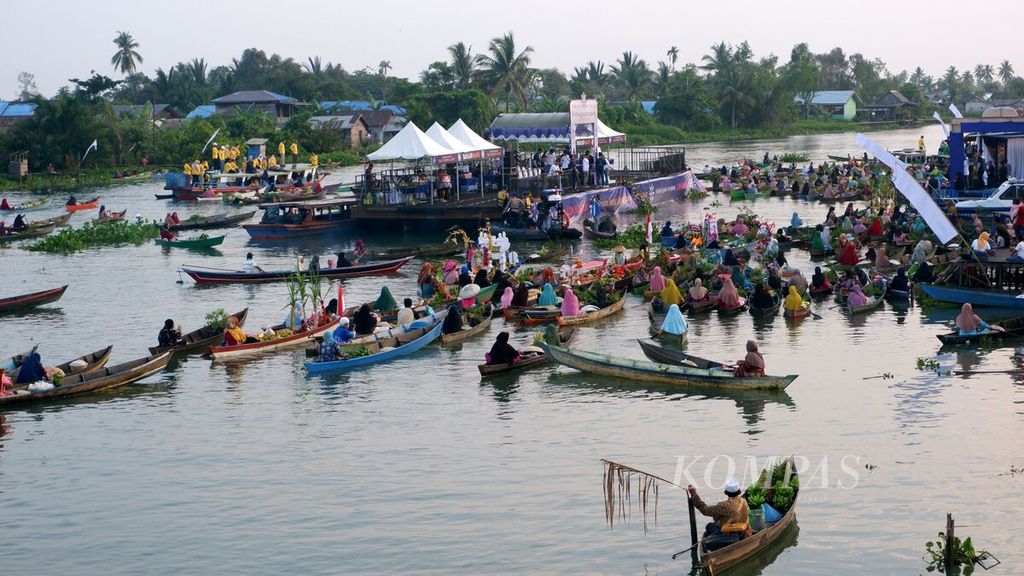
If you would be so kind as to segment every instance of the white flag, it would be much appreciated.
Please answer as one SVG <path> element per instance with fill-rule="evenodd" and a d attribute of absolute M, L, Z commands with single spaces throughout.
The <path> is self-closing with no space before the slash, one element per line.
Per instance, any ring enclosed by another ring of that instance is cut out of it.
<path fill-rule="evenodd" d="M 201 156 L 205 152 L 207 148 L 217 135 L 219 132 L 220 128 L 219 128 L 215 130 L 215 131 L 208 140 L 202 149 L 200 153 Z"/>
<path fill-rule="evenodd" d="M 938 122 L 939 122 L 947 138 L 950 136 L 950 132 L 949 127 L 945 124 L 937 110 L 933 114 L 933 118 Z"/>
<path fill-rule="evenodd" d="M 941 243 L 945 244 L 957 237 L 959 233 L 940 208 L 914 177 L 908 172 L 905 164 L 897 159 L 889 152 L 863 134 L 858 133 L 856 137 L 857 144 L 872 154 L 880 161 L 892 170 L 891 178 L 896 188 L 915 208 L 938 238 Z"/>
<path fill-rule="evenodd" d="M 87 148 L 80 161 L 80 163 L 83 162 L 90 152 L 94 150 L 98 150 L 98 141 L 99 140 L 95 139 Z"/>
<path fill-rule="evenodd" d="M 955 105 L 951 103 L 949 106 L 949 109 L 953 116 L 958 119 L 963 118 L 963 116 Z"/>

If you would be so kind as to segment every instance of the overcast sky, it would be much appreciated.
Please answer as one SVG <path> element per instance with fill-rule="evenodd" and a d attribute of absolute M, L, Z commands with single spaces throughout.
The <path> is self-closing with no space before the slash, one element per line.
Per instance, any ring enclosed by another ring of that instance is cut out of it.
<path fill-rule="evenodd" d="M 392 0 L 388 2 L 301 2 L 249 0 L 150 2 L 143 0 L 44 0 L 38 3 L 18 2 L 5 6 L 6 25 L 0 35 L 0 100 L 15 96 L 19 71 L 34 73 L 39 91 L 50 96 L 71 77 L 86 78 L 92 70 L 118 78 L 110 63 L 116 31 L 129 31 L 140 44 L 141 71 L 147 73 L 198 57 L 205 58 L 210 68 L 229 63 L 246 48 L 254 47 L 302 62 L 315 55 L 353 71 L 390 60 L 393 75 L 413 79 L 432 61 L 447 59 L 446 46 L 462 40 L 476 52 L 484 51 L 490 38 L 512 30 L 519 46 L 533 46 L 535 67 L 557 67 L 567 74 L 592 59 L 612 63 L 624 50 L 631 50 L 655 68 L 671 45 L 679 46 L 679 63 L 698 62 L 712 44 L 721 40 L 735 44 L 748 40 L 757 58 L 774 52 L 785 62 L 793 44 L 806 41 L 816 54 L 840 45 L 847 54 L 860 52 L 869 58 L 881 58 L 893 72 L 920 66 L 936 77 L 951 64 L 962 69 L 1009 59 L 1019 75 L 1024 74 L 1024 45 L 975 13 L 969 19 L 982 29 L 963 28 L 955 38 L 956 13 L 966 18 L 975 11 L 962 2 L 914 0 L 800 1 L 795 0 L 687 2 L 676 0 L 562 2 L 522 0 L 512 2 L 436 0 Z M 1024 13 L 1024 3 L 1009 2 L 989 12 L 1003 22 L 1017 22 Z M 987 42 L 978 33 L 992 33 Z"/>

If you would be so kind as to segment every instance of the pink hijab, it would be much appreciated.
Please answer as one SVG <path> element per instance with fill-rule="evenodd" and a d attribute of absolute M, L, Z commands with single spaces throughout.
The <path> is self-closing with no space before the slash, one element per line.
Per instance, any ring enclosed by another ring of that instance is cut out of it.
<path fill-rule="evenodd" d="M 661 292 L 665 286 L 665 278 L 662 274 L 660 266 L 655 266 L 652 272 L 649 285 L 649 291 L 656 292 Z"/>
<path fill-rule="evenodd" d="M 973 306 L 969 303 L 965 303 L 962 307 L 961 312 L 956 319 L 956 326 L 962 331 L 968 333 L 977 331 L 980 325 L 980 318 L 973 313 Z"/>
<path fill-rule="evenodd" d="M 884 246 L 880 246 L 876 248 L 876 255 L 874 264 L 876 268 L 883 268 L 890 267 L 891 264 L 885 250 Z"/>
<path fill-rule="evenodd" d="M 571 289 L 566 289 L 566 290 L 563 296 L 563 301 L 561 309 L 561 314 L 563 317 L 574 316 L 578 315 L 580 311 L 579 301 L 578 298 Z"/>
<path fill-rule="evenodd" d="M 731 279 L 728 275 L 723 275 L 723 284 L 718 296 L 719 301 L 728 306 L 735 306 L 739 301 L 739 297 L 737 289 Z"/>
<path fill-rule="evenodd" d="M 861 286 L 858 284 L 854 284 L 850 289 L 848 296 L 848 305 L 851 307 L 858 307 L 866 305 L 868 302 L 868 298 L 863 292 Z"/>
<path fill-rule="evenodd" d="M 506 287 L 504 291 L 500 300 L 501 306 L 503 310 L 509 308 L 514 297 L 514 290 L 510 287 Z"/>

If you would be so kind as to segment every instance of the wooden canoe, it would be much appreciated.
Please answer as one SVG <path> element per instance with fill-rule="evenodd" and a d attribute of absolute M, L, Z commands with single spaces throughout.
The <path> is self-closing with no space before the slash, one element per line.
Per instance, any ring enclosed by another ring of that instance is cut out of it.
<path fill-rule="evenodd" d="M 950 333 L 935 335 L 944 345 L 967 345 L 973 343 L 978 343 L 983 340 L 995 342 L 1003 340 L 1011 340 L 1024 338 L 1024 318 L 1020 317 L 1015 317 L 990 323 L 990 326 L 1002 328 L 1002 331 L 990 329 L 984 333 L 961 336 L 958 330 Z"/>
<path fill-rule="evenodd" d="M 750 314 L 756 318 L 761 319 L 766 319 L 775 317 L 777 315 L 782 303 L 781 298 L 775 297 L 774 305 L 768 308 L 756 308 L 752 306 L 748 307 Z"/>
<path fill-rule="evenodd" d="M 827 288 L 819 288 L 809 287 L 808 292 L 811 298 L 826 298 L 833 293 L 834 286 L 830 284 Z"/>
<path fill-rule="evenodd" d="M 663 364 L 648 361 L 573 350 L 542 343 L 541 346 L 556 362 L 581 371 L 615 378 L 685 387 L 693 387 L 728 390 L 785 389 L 798 375 L 753 377 L 737 377 L 733 371 L 709 368 L 701 368 Z"/>
<path fill-rule="evenodd" d="M 274 282 L 287 280 L 295 275 L 295 270 L 286 270 L 255 272 L 245 272 L 233 270 L 190 265 L 184 264 L 180 268 L 198 284 L 226 284 L 237 283 L 250 284 Z M 321 268 L 318 273 L 320 279 L 348 278 L 360 276 L 382 275 L 395 273 L 413 258 L 406 257 L 396 260 L 382 261 L 340 268 Z"/>
<path fill-rule="evenodd" d="M 0 313 L 11 312 L 31 308 L 60 300 L 69 285 L 61 286 L 63 287 L 28 294 L 0 299 Z"/>
<path fill-rule="evenodd" d="M 23 388 L 13 396 L 0 397 L 0 406 L 11 404 L 32 402 L 84 393 L 117 388 L 140 380 L 162 370 L 167 364 L 171 357 L 169 353 L 156 356 L 150 356 L 114 366 L 104 368 L 85 374 L 77 374 L 65 377 L 61 385 L 52 389 L 38 392 L 29 392 Z"/>
<path fill-rule="evenodd" d="M 222 235 L 205 238 L 200 238 L 177 240 L 156 239 L 156 243 L 161 246 L 170 247 L 192 249 L 200 249 L 211 248 L 223 243 L 225 236 Z"/>
<path fill-rule="evenodd" d="M 45 197 L 35 200 L 31 200 L 20 204 L 12 205 L 10 210 L 0 209 L 0 212 L 13 213 L 20 213 L 40 210 L 48 208 L 51 200 L 50 197 Z"/>
<path fill-rule="evenodd" d="M 421 259 L 430 258 L 438 258 L 457 255 L 464 252 L 459 246 L 445 245 L 440 246 L 426 246 L 408 247 L 388 248 L 377 250 L 368 254 L 363 258 L 374 259 L 392 259 L 410 256 Z"/>
<path fill-rule="evenodd" d="M 684 302 L 684 306 L 689 309 L 691 313 L 696 314 L 709 311 L 717 307 L 718 301 L 716 297 L 710 297 L 710 294 L 709 297 L 703 300 L 698 301 L 688 300 Z"/>
<path fill-rule="evenodd" d="M 800 491 L 798 487 L 793 495 L 793 500 L 789 508 L 779 521 L 759 531 L 748 537 L 726 546 L 712 551 L 707 549 L 706 540 L 702 539 L 700 546 L 700 557 L 704 572 L 708 576 L 715 576 L 767 549 L 789 531 L 796 522 L 796 506 Z M 792 458 L 788 460 L 790 477 L 799 475 Z"/>
<path fill-rule="evenodd" d="M 363 366 L 387 361 L 417 352 L 441 336 L 443 325 L 443 318 L 436 318 L 433 324 L 397 335 L 391 338 L 360 345 L 361 348 L 366 348 L 371 354 L 339 360 L 323 362 L 305 362 L 307 373 L 314 374 L 349 370 Z"/>
<path fill-rule="evenodd" d="M 583 226 L 583 236 L 592 239 L 613 239 L 617 237 L 617 233 L 602 232 L 588 226 Z"/>
<path fill-rule="evenodd" d="M 302 346 L 308 343 L 310 338 L 321 335 L 329 330 L 333 330 L 340 320 L 336 318 L 327 324 L 301 332 L 295 332 L 287 337 L 252 343 L 229 346 L 215 346 L 211 348 L 210 353 L 215 360 L 231 359 L 283 349 Z M 285 325 L 279 325 L 272 327 L 276 331 L 284 329 Z"/>
<path fill-rule="evenodd" d="M 571 252 L 568 247 L 560 247 L 558 248 L 554 248 L 542 253 L 530 254 L 523 259 L 527 263 L 546 263 L 563 261 L 561 260 Z"/>
<path fill-rule="evenodd" d="M 95 218 L 91 220 L 92 223 L 97 224 L 106 224 L 108 223 L 124 221 L 127 211 L 127 209 L 117 212 L 112 212 L 108 213 L 105 217 L 101 218 Z"/>
<path fill-rule="evenodd" d="M 0 369 L 10 371 L 19 366 L 24 357 L 34 352 L 38 349 L 38 344 L 24 352 L 5 357 L 0 357 Z"/>
<path fill-rule="evenodd" d="M 98 208 L 99 206 L 100 197 L 98 196 L 92 199 L 85 202 L 81 202 L 73 205 L 65 205 L 66 211 L 71 212 L 83 210 Z"/>
<path fill-rule="evenodd" d="M 883 290 L 883 294 L 873 298 L 873 300 L 862 306 L 856 307 L 852 307 L 847 304 L 848 312 L 850 316 L 865 314 L 875 310 L 881 306 L 885 297 L 885 293 Z"/>
<path fill-rule="evenodd" d="M 235 227 L 251 219 L 256 214 L 256 210 L 232 215 L 225 213 L 195 218 L 191 218 L 169 227 L 173 231 L 177 232 L 180 231 L 204 229 L 211 229 Z"/>
<path fill-rule="evenodd" d="M 29 222 L 27 224 L 29 228 L 44 227 L 54 228 L 66 225 L 68 221 L 72 218 L 73 214 L 69 213 L 65 213 L 51 218 Z"/>
<path fill-rule="evenodd" d="M 157 355 L 168 351 L 173 354 L 186 353 L 206 353 L 214 346 L 223 342 L 224 329 L 206 325 L 200 328 L 184 334 L 179 344 L 171 347 L 149 347 L 150 355 Z M 232 315 L 239 319 L 239 326 L 244 326 L 247 317 L 248 307 Z"/>
<path fill-rule="evenodd" d="M 527 356 L 521 355 L 519 361 L 509 364 L 478 364 L 478 370 L 482 377 L 493 376 L 499 374 L 504 374 L 523 371 L 541 365 L 547 364 L 551 358 L 543 350 L 526 352 Z M 565 328 L 559 330 L 559 339 L 562 345 L 568 344 L 576 333 L 574 328 Z"/>
<path fill-rule="evenodd" d="M 492 318 L 490 314 L 486 314 L 485 317 L 474 326 L 468 326 L 468 323 L 464 323 L 463 329 L 457 333 L 449 334 L 441 334 L 441 340 L 443 345 L 450 345 L 460 343 L 486 331 L 490 326 Z"/>
<path fill-rule="evenodd" d="M 41 237 L 45 236 L 53 232 L 55 226 L 44 226 L 28 227 L 17 230 L 8 229 L 5 234 L 0 235 L 0 243 L 12 242 L 21 240 Z"/>
<path fill-rule="evenodd" d="M 112 345 L 107 347 L 71 360 L 57 366 L 56 367 L 64 373 L 65 377 L 77 374 L 87 374 L 103 368 L 109 359 L 112 349 Z M 10 376 L 12 381 L 16 381 L 21 368 L 20 365 L 10 371 Z M 87 363 L 85 366 L 78 369 L 71 368 L 71 364 L 79 359 Z"/>
<path fill-rule="evenodd" d="M 652 361 L 657 363 L 681 366 L 687 366 L 704 369 L 718 369 L 731 368 L 732 366 L 725 363 L 699 357 L 684 352 L 678 349 L 661 346 L 654 342 L 638 339 L 637 341 L 645 355 Z"/>
<path fill-rule="evenodd" d="M 721 301 L 718 301 L 716 307 L 720 315 L 731 316 L 737 315 L 746 309 L 747 305 L 747 299 L 741 297 L 739 302 L 737 305 L 730 307 L 725 306 Z"/>
<path fill-rule="evenodd" d="M 607 306 L 596 311 L 588 313 L 583 313 L 573 316 L 568 317 L 564 316 L 557 316 L 556 321 L 561 326 L 575 326 L 589 324 L 617 313 L 622 310 L 626 299 L 623 293 L 618 300 Z"/>
<path fill-rule="evenodd" d="M 811 314 L 810 303 L 805 301 L 800 308 L 795 310 L 787 309 L 784 310 L 784 317 L 788 319 L 793 320 L 803 318 Z"/>

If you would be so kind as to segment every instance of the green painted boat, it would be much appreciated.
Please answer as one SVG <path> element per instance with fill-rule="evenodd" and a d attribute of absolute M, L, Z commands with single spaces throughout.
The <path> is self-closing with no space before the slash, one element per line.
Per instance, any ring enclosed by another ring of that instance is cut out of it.
<path fill-rule="evenodd" d="M 217 236 L 203 238 L 198 238 L 182 240 L 171 240 L 157 239 L 156 243 L 161 246 L 170 247 L 192 249 L 198 249 L 215 247 L 223 243 L 225 235 Z"/>

